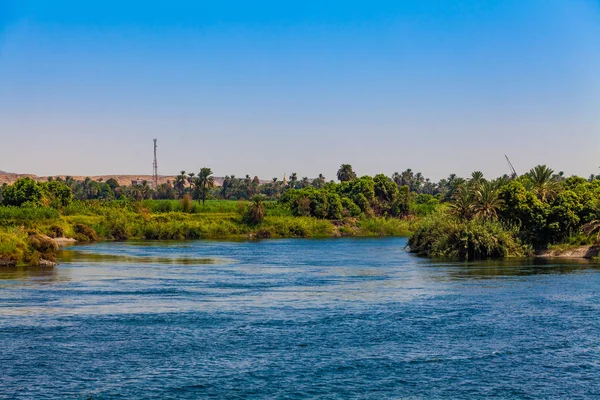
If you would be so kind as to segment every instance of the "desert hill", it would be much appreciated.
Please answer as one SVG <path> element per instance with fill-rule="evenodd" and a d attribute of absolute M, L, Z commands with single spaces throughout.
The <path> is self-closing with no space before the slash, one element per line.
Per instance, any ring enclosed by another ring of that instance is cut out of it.
<path fill-rule="evenodd" d="M 112 178 L 116 180 L 121 186 L 127 186 L 132 184 L 132 181 L 141 181 L 146 180 L 151 183 L 153 177 L 150 175 L 99 175 L 97 176 L 88 176 L 95 181 L 106 181 Z M 0 185 L 5 183 L 10 184 L 20 178 L 29 177 L 38 181 L 47 181 L 49 176 L 39 176 L 32 174 L 20 174 L 0 172 Z M 167 183 L 169 181 L 174 182 L 177 176 L 159 176 L 158 180 L 159 184 Z M 215 177 L 215 186 L 221 186 L 223 178 L 219 177 Z M 73 179 L 81 181 L 87 177 L 83 176 L 70 175 Z M 52 177 L 55 178 L 59 177 L 65 179 L 67 175 L 57 175 Z"/>

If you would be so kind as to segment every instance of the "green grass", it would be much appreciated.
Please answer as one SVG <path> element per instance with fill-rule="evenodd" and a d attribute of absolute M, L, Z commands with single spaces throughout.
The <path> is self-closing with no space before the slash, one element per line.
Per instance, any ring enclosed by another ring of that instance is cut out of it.
<path fill-rule="evenodd" d="M 243 200 L 206 200 L 205 204 L 199 201 L 195 200 L 189 213 L 192 214 L 224 214 L 231 213 L 242 214 L 251 202 Z M 141 205 L 154 214 L 174 213 L 183 212 L 183 208 L 180 200 L 144 200 Z M 289 209 L 283 207 L 276 201 L 265 201 L 263 203 L 268 215 L 277 216 L 286 216 L 291 215 Z"/>
<path fill-rule="evenodd" d="M 10 226 L 23 225 L 27 226 L 40 221 L 55 221 L 60 219 L 58 211 L 52 208 L 44 207 L 39 207 L 25 208 L 5 206 L 0 206 L 0 226 Z"/>
<path fill-rule="evenodd" d="M 312 237 L 392 235 L 407 235 L 411 224 L 405 220 L 378 218 L 357 220 L 353 218 L 337 221 L 324 220 L 311 217 L 292 217 L 289 209 L 274 201 L 265 201 L 266 217 L 260 224 L 245 223 L 244 214 L 250 202 L 242 201 L 208 200 L 204 206 L 195 201 L 190 212 L 183 212 L 179 200 L 150 200 L 136 204 L 125 201 L 77 201 L 60 212 L 50 208 L 22 208 L 0 207 L 0 260 L 14 261 L 18 264 L 34 263 L 42 258 L 51 259 L 53 254 L 41 240 L 40 233 L 52 237 L 71 237 L 79 241 L 144 239 L 149 240 L 189 240 L 202 239 Z"/>

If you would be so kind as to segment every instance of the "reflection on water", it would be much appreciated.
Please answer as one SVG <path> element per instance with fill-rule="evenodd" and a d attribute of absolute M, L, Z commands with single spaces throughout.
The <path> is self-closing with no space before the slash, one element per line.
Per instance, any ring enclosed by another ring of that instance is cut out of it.
<path fill-rule="evenodd" d="M 273 240 L 257 242 L 185 242 L 102 243 L 70 247 L 63 252 L 56 268 L 0 268 L 0 366 L 0 398 L 141 398 L 164 399 L 229 398 L 440 398 L 592 398 L 600 396 L 600 335 L 600 267 L 596 261 L 520 259 L 464 263 L 427 260 L 405 252 L 406 238 L 341 239 L 333 240 Z"/>
<path fill-rule="evenodd" d="M 110 254 L 78 251 L 69 249 L 67 250 L 62 250 L 59 256 L 61 261 L 70 263 L 77 262 L 121 263 L 152 264 L 191 265 L 213 264 L 229 262 L 229 260 L 213 258 L 174 257 L 146 256 L 134 256 L 123 254 Z"/>
<path fill-rule="evenodd" d="M 13 281 L 31 280 L 41 284 L 48 283 L 55 281 L 64 280 L 64 275 L 59 273 L 56 267 L 29 267 L 25 266 L 19 267 L 10 267 L 0 267 L 0 280 Z M 0 286 L 3 284 L 0 281 Z"/>
<path fill-rule="evenodd" d="M 443 268 L 447 274 L 446 279 L 480 279 L 500 277 L 512 277 L 551 274 L 558 274 L 579 273 L 587 271 L 600 271 L 600 264 L 598 261 L 583 259 L 557 259 L 532 258 L 526 259 L 486 260 L 486 261 L 455 263 L 431 263 L 429 266 L 433 268 Z"/>

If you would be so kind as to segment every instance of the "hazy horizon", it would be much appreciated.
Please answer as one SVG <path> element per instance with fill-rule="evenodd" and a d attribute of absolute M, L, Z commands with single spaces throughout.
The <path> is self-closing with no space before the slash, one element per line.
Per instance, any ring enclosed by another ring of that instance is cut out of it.
<path fill-rule="evenodd" d="M 600 3 L 592 0 L 528 0 L 447 2 L 440 0 L 376 2 L 224 2 L 204 4 L 185 0 L 154 4 L 109 1 L 85 5 L 72 1 L 8 1 L 0 5 L 0 171 L 41 175 L 148 175 L 152 173 L 152 138 L 158 137 L 159 174 L 166 176 L 210 166 L 216 176 L 249 174 L 264 179 L 297 173 L 299 177 L 323 175 L 332 180 L 341 163 L 351 163 L 358 175 L 400 172 L 408 168 L 436 181 L 452 173 L 465 176 L 478 169 L 490 178 L 510 172 L 503 155 L 507 153 L 519 174 L 540 163 L 581 177 L 599 173 L 600 125 Z"/>

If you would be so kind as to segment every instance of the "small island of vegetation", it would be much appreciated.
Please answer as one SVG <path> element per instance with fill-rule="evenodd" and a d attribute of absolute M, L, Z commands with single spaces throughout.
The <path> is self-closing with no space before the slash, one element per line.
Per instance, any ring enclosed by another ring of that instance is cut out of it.
<path fill-rule="evenodd" d="M 288 179 L 263 182 L 257 178 L 226 176 L 217 187 L 211 168 L 202 168 L 198 174 L 182 171 L 173 181 L 153 187 L 149 182 L 122 186 L 114 178 L 104 181 L 50 178 L 44 183 L 25 177 L 0 188 L 0 265 L 49 265 L 55 261 L 59 243 L 74 240 L 80 242 L 135 239 L 158 240 L 357 236 L 409 236 L 409 249 L 422 256 L 461 259 L 479 259 L 499 257 L 525 257 L 544 251 L 597 245 L 600 231 L 600 176 L 593 175 L 586 179 L 576 176 L 566 177 L 544 165 L 536 166 L 524 175 L 503 176 L 490 181 L 480 172 L 474 172 L 469 179 L 452 175 L 435 183 L 410 170 L 388 176 L 383 174 L 358 177 L 350 165 L 344 163 L 337 173 L 338 182 L 328 181 L 321 175 L 315 179 L 301 178 L 294 173 Z"/>

